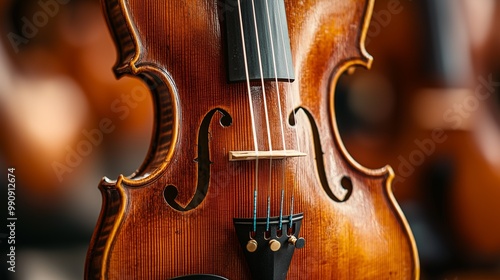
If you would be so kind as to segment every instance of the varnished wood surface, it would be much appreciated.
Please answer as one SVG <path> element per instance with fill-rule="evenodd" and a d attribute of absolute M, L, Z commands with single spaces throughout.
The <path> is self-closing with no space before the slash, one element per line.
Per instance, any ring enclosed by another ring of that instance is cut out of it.
<path fill-rule="evenodd" d="M 150 151 L 145 161 L 135 174 L 112 181 L 104 178 L 100 185 L 104 201 L 102 211 L 90 246 L 85 273 L 87 279 L 162 279 L 191 274 L 215 274 L 231 279 L 250 279 L 250 273 L 233 228 L 233 218 L 251 218 L 255 161 L 229 162 L 228 151 L 252 151 L 253 147 L 246 84 L 228 84 L 223 53 L 223 15 L 217 7 L 217 1 L 165 1 L 103 0 L 104 11 L 118 47 L 119 57 L 115 70 L 118 76 L 128 74 L 140 77 L 150 85 L 155 107 L 155 125 Z M 371 58 L 364 50 L 363 42 L 374 1 L 352 0 L 348 1 L 310 0 L 306 1 L 285 1 L 296 81 L 292 84 L 280 83 L 282 114 L 286 116 L 299 107 L 296 127 L 285 122 L 285 148 L 278 133 L 271 134 L 273 149 L 293 149 L 307 153 L 306 157 L 274 160 L 270 179 L 268 161 L 259 161 L 260 195 L 258 202 L 258 217 L 266 216 L 267 182 L 271 181 L 272 216 L 278 216 L 282 175 L 284 169 L 287 202 L 292 192 L 295 197 L 294 213 L 305 213 L 300 236 L 306 239 L 306 247 L 294 252 L 287 279 L 415 279 L 419 277 L 418 255 L 410 229 L 391 193 L 392 170 L 388 167 L 378 170 L 368 170 L 357 164 L 346 152 L 338 135 L 333 107 L 334 86 L 340 73 L 352 65 L 370 66 Z M 164 200 L 164 188 L 172 184 L 178 191 L 176 202 L 182 207 L 190 204 L 198 183 L 199 131 L 205 116 L 217 108 L 209 127 L 210 178 L 206 198 L 190 211 L 176 211 Z M 252 86 L 258 129 L 265 128 L 260 88 L 258 84 Z M 275 82 L 266 82 L 267 101 L 270 108 L 278 108 Z M 346 191 L 340 186 L 343 177 L 352 179 L 352 194 L 342 203 Z M 271 131 L 279 131 L 277 109 L 270 113 Z M 223 111 L 232 117 L 231 125 L 224 125 L 219 120 Z M 267 150 L 266 136 L 258 140 L 260 150 Z M 290 210 L 290 205 L 285 205 L 285 212 Z"/>

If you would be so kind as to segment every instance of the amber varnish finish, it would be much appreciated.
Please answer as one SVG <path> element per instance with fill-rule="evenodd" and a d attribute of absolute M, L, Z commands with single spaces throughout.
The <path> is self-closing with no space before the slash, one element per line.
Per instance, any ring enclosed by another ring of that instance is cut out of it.
<path fill-rule="evenodd" d="M 233 218 L 251 218 L 255 170 L 255 161 L 229 161 L 229 151 L 253 151 L 253 145 L 246 83 L 227 83 L 224 52 L 223 17 L 216 1 L 103 0 L 103 7 L 120 55 L 115 70 L 117 76 L 136 75 L 148 83 L 154 100 L 155 124 L 150 150 L 145 161 L 135 174 L 112 181 L 105 178 L 100 185 L 104 202 L 88 253 L 85 279 L 163 279 L 192 274 L 215 274 L 231 279 L 250 279 L 250 272 L 233 229 Z M 285 0 L 292 54 L 296 80 L 292 83 L 279 83 L 283 116 L 288 116 L 298 108 L 296 125 L 285 122 L 285 148 L 278 133 L 272 133 L 272 145 L 277 150 L 293 149 L 308 155 L 273 161 L 271 179 L 268 160 L 259 161 L 259 183 L 258 217 L 266 216 L 266 196 L 270 180 L 272 216 L 278 215 L 283 170 L 285 175 L 285 212 L 290 211 L 289 194 L 295 194 L 294 213 L 304 213 L 300 236 L 307 240 L 304 248 L 295 250 L 287 279 L 417 279 L 419 275 L 418 255 L 410 229 L 391 192 L 392 169 L 367 170 L 358 164 L 348 155 L 338 135 L 333 104 L 335 85 L 339 75 L 351 66 L 370 66 L 371 58 L 364 49 L 364 41 L 373 6 L 372 0 Z M 207 194 L 199 204 L 191 202 L 201 176 L 198 171 L 202 122 L 210 112 L 215 112 L 208 128 L 210 175 Z M 164 189 L 173 185 L 179 192 L 175 200 L 179 207 L 196 206 L 187 211 L 174 210 L 164 199 Z M 265 128 L 261 103 L 259 83 L 253 83 L 258 129 Z M 266 81 L 268 108 L 277 108 L 276 84 Z M 280 131 L 278 111 L 270 111 L 271 131 Z M 352 193 L 342 202 L 348 191 L 340 185 L 344 176 L 352 180 Z M 228 113 L 232 120 L 230 125 L 221 120 L 222 112 Z M 266 136 L 259 140 L 260 150 L 268 149 Z"/>

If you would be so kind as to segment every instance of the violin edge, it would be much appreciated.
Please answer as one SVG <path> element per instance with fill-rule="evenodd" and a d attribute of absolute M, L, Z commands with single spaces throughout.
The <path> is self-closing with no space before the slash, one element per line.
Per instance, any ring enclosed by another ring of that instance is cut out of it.
<path fill-rule="evenodd" d="M 164 124 L 154 121 L 152 135 L 147 153 L 142 163 L 136 171 L 127 176 L 123 175 L 123 180 L 127 185 L 134 186 L 144 185 L 156 179 L 166 169 L 174 151 L 174 146 L 178 139 L 179 125 L 179 119 L 178 104 L 175 104 L 178 99 L 178 92 L 170 75 L 157 66 L 140 62 L 144 49 L 138 35 L 138 31 L 131 19 L 127 0 L 101 0 L 102 9 L 109 30 L 113 38 L 117 54 L 117 59 L 112 69 L 117 79 L 123 76 L 130 76 L 138 79 L 146 84 L 153 99 L 154 120 L 159 119 L 170 118 L 168 123 Z M 116 183 L 117 180 L 105 179 Z M 171 129 L 165 129 L 168 125 Z"/>
<path fill-rule="evenodd" d="M 360 57 L 347 61 L 338 68 L 331 80 L 329 84 L 329 100 L 330 120 L 333 128 L 335 141 L 334 141 L 345 161 L 359 172 L 372 177 L 385 177 L 385 183 L 383 187 L 384 193 L 389 200 L 393 209 L 400 221 L 409 238 L 414 265 L 414 279 L 420 279 L 420 263 L 418 251 L 415 239 L 410 226 L 402 210 L 393 193 L 392 184 L 395 177 L 395 172 L 391 166 L 387 165 L 377 169 L 371 169 L 362 165 L 354 159 L 348 151 L 343 142 L 339 132 L 335 114 L 335 93 L 337 83 L 341 75 L 352 67 L 359 66 L 370 69 L 373 62 L 373 58 L 366 49 L 366 39 L 372 16 L 375 0 L 367 0 L 366 6 L 363 19 L 364 19 L 363 25 L 359 37 L 359 45 Z"/>

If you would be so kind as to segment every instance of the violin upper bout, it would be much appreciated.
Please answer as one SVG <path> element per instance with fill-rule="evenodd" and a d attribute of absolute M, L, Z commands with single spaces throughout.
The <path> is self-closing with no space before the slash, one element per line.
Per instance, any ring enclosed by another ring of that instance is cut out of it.
<path fill-rule="evenodd" d="M 144 185 L 153 180 L 163 172 L 172 156 L 174 147 L 178 138 L 179 116 L 179 110 L 177 105 L 178 93 L 174 80 L 164 67 L 156 64 L 155 60 L 145 61 L 149 51 L 143 45 L 142 39 L 145 35 L 141 31 L 140 26 L 145 20 L 137 22 L 131 10 L 138 1 L 128 0 L 103 0 L 101 1 L 109 29 L 113 37 L 117 51 L 117 60 L 113 68 L 115 74 L 118 78 L 124 75 L 136 76 L 145 82 L 151 92 L 155 114 L 153 133 L 148 153 L 142 165 L 131 175 L 123 178 L 123 182 L 130 186 Z"/>
<path fill-rule="evenodd" d="M 137 38 L 136 31 L 132 23 L 131 23 L 129 15 L 127 11 L 128 10 L 125 0 L 103 0 L 101 1 L 110 32 L 113 37 L 117 51 L 117 61 L 113 69 L 116 76 L 119 77 L 125 74 L 132 74 L 131 63 L 138 58 L 140 48 L 141 50 L 140 44 Z"/>

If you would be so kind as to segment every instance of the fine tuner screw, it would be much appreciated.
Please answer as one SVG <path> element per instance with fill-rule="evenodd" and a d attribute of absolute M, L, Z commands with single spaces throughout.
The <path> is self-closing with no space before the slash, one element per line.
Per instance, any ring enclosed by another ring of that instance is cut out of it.
<path fill-rule="evenodd" d="M 301 237 L 299 238 L 298 238 L 292 235 L 288 240 L 288 242 L 294 246 L 298 249 L 300 249 L 304 247 L 305 245 L 305 239 Z"/>
<path fill-rule="evenodd" d="M 252 239 L 248 241 L 246 247 L 247 251 L 249 251 L 251 253 L 255 252 L 257 250 L 258 244 L 256 240 Z"/>
<path fill-rule="evenodd" d="M 274 239 L 271 239 L 269 242 L 269 244 L 271 251 L 276 252 L 281 248 L 281 244 L 278 240 Z"/>

